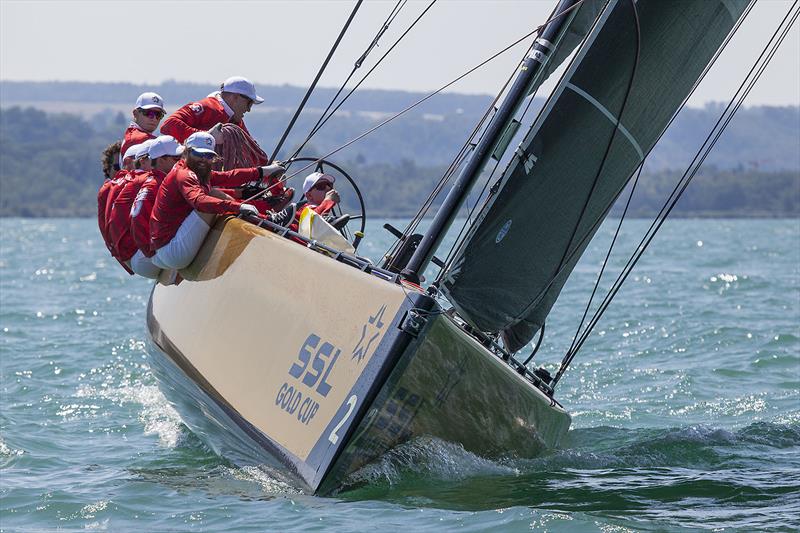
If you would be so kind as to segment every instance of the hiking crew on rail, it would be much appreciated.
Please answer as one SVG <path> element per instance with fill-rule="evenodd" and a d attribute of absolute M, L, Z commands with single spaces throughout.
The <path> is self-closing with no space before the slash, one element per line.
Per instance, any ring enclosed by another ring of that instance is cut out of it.
<path fill-rule="evenodd" d="M 286 168 L 279 164 L 266 165 L 268 158 L 248 132 L 243 121 L 243 115 L 264 101 L 248 79 L 236 76 L 227 79 L 216 92 L 201 100 L 185 105 L 166 118 L 161 126 L 161 136 L 156 130 L 166 112 L 163 98 L 155 92 L 145 92 L 138 97 L 132 113 L 133 120 L 124 133 L 122 140 L 110 145 L 103 154 L 104 182 L 98 190 L 98 226 L 109 252 L 128 273 L 158 280 L 162 270 L 172 271 L 165 280 L 175 279 L 175 272 L 191 264 L 217 215 L 255 215 L 281 225 L 295 228 L 300 214 L 291 200 L 295 190 L 285 187 L 281 178 Z M 332 189 L 334 178 L 326 174 L 314 173 L 306 178 L 300 207 L 312 209 L 319 214 L 327 214 L 339 201 L 338 193 Z M 252 163 L 246 169 L 235 165 L 221 172 L 223 161 L 217 150 L 222 140 L 227 140 L 226 161 Z M 247 200 L 259 192 L 265 193 L 257 200 Z"/>

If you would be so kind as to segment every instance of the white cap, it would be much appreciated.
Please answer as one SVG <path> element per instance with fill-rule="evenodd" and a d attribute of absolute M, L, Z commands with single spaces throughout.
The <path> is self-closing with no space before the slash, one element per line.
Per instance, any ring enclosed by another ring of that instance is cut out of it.
<path fill-rule="evenodd" d="M 171 135 L 163 135 L 156 138 L 149 147 L 148 154 L 151 160 L 164 156 L 177 156 L 181 155 L 185 148 L 177 142 Z"/>
<path fill-rule="evenodd" d="M 155 92 L 145 92 L 138 97 L 136 101 L 136 109 L 160 109 L 164 112 L 164 105 L 163 98 Z"/>
<path fill-rule="evenodd" d="M 200 131 L 194 133 L 188 137 L 184 143 L 184 148 L 190 148 L 198 152 L 205 153 L 215 153 L 215 145 L 216 145 L 214 137 L 210 134 L 204 131 Z"/>
<path fill-rule="evenodd" d="M 137 145 L 136 144 L 137 149 L 134 154 L 134 158 L 137 160 L 147 156 L 149 156 L 149 152 L 150 146 L 154 143 L 155 139 L 149 139 Z"/>
<path fill-rule="evenodd" d="M 229 92 L 243 95 L 251 99 L 254 104 L 260 104 L 265 100 L 256 94 L 256 91 L 253 83 L 246 78 L 239 76 L 234 76 L 225 80 L 222 85 L 220 90 L 224 92 Z"/>
<path fill-rule="evenodd" d="M 315 172 L 305 177 L 303 184 L 303 194 L 307 194 L 317 183 L 322 180 L 330 182 L 332 185 L 335 181 L 335 177 L 331 175 L 319 172 Z"/>
<path fill-rule="evenodd" d="M 137 152 L 141 149 L 139 144 L 131 146 L 127 148 L 122 158 L 123 159 L 134 158 L 135 160 Z"/>

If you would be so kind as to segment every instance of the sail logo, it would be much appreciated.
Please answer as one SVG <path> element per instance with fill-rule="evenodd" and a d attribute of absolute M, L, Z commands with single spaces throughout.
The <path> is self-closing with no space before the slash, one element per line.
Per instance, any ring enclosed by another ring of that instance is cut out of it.
<path fill-rule="evenodd" d="M 538 158 L 530 152 L 524 160 L 523 164 L 526 175 L 530 173 L 538 159 Z"/>
<path fill-rule="evenodd" d="M 365 359 L 369 353 L 373 343 L 380 335 L 384 325 L 383 316 L 387 305 L 383 305 L 375 314 L 370 316 L 367 321 L 362 327 L 361 337 L 353 351 L 351 359 L 356 359 L 358 363 Z"/>
<path fill-rule="evenodd" d="M 513 220 L 509 219 L 504 224 L 499 231 L 495 239 L 496 244 L 500 243 L 505 237 L 510 229 Z"/>

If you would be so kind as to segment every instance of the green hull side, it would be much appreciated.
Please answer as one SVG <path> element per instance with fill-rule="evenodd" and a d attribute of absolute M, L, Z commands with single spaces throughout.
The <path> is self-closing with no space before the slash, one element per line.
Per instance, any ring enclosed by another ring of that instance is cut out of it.
<path fill-rule="evenodd" d="M 346 476 L 398 444 L 417 436 L 429 436 L 460 444 L 468 451 L 487 458 L 516 457 L 533 457 L 550 448 L 556 447 L 568 431 L 571 419 L 566 412 L 494 355 L 463 332 L 446 315 L 438 314 L 430 318 L 418 338 L 408 348 L 358 427 L 355 434 L 320 488 L 319 493 L 330 493 L 345 481 Z"/>

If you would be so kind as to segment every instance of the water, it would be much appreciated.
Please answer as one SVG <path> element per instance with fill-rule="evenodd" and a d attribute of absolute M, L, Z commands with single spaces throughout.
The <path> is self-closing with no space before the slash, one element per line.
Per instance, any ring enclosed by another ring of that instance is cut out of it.
<path fill-rule="evenodd" d="M 575 418 L 565 447 L 533 460 L 508 459 L 494 462 L 469 454 L 455 444 L 422 438 L 398 448 L 353 476 L 356 488 L 326 499 L 299 494 L 253 468 L 239 468 L 212 453 L 186 428 L 157 388 L 144 347 L 148 281 L 127 276 L 107 255 L 92 220 L 0 220 L 0 254 L 0 530 L 9 531 L 97 529 L 119 531 L 321 530 L 364 531 L 386 530 L 547 531 L 800 530 L 800 220 L 676 220 L 668 222 L 594 332 L 560 386 L 558 397 Z M 608 224 L 577 270 L 552 314 L 538 359 L 553 371 L 576 327 L 614 227 Z M 377 222 L 371 225 L 362 252 L 378 258 L 389 242 Z M 620 239 L 619 251 L 632 251 L 647 222 L 629 221 Z M 617 272 L 628 256 L 621 252 L 610 261 L 609 272 Z"/>

